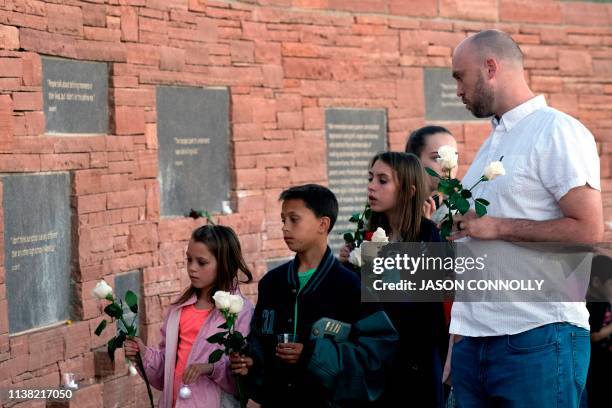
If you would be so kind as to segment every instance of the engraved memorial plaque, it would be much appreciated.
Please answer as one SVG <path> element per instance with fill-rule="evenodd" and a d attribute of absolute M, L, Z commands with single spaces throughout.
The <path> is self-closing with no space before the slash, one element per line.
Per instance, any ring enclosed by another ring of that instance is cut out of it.
<path fill-rule="evenodd" d="M 70 175 L 65 173 L 53 174 L 11 175 L 0 176 L 3 185 L 4 239 L 6 278 L 9 318 L 9 333 L 15 333 L 46 325 L 69 318 L 71 314 L 71 238 Z"/>
<path fill-rule="evenodd" d="M 228 205 L 230 176 L 229 171 L 229 95 L 227 89 L 219 89 L 192 87 L 181 87 L 159 86 L 157 90 L 157 128 L 159 149 L 158 153 L 159 163 L 162 216 L 183 216 L 188 214 L 190 208 L 220 213 Z"/>
<path fill-rule="evenodd" d="M 425 115 L 425 120 L 442 121 L 471 121 L 480 120 L 473 116 L 463 103 L 456 93 L 457 87 L 450 68 L 425 68 L 424 75 L 425 103 L 426 104 Z"/>
<path fill-rule="evenodd" d="M 106 63 L 77 61 L 48 57 L 42 57 L 43 77 L 43 98 L 46 129 L 47 133 L 69 134 L 73 133 L 84 134 L 107 134 L 109 125 L 108 110 L 108 68 Z"/>
<path fill-rule="evenodd" d="M 387 150 L 386 136 L 387 128 L 386 111 L 371 109 L 327 109 L 326 115 L 327 166 L 329 187 L 335 194 L 339 203 L 339 215 L 333 230 L 329 237 L 330 246 L 335 252 L 345 243 L 341 233 L 354 229 L 355 224 L 348 221 L 353 213 L 362 212 L 367 201 L 368 167 L 370 159 L 377 153 Z"/>

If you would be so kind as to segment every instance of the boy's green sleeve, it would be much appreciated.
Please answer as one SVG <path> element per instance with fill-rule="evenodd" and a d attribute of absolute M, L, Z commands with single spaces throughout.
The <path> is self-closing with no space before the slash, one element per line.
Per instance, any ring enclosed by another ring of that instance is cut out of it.
<path fill-rule="evenodd" d="M 317 338 L 314 342 L 308 366 L 308 371 L 319 380 L 328 391 L 334 401 L 350 400 L 369 401 L 377 400 L 383 394 L 386 379 L 385 372 L 388 368 L 397 348 L 399 337 L 393 325 L 384 311 L 379 310 L 353 324 L 349 340 L 344 342 L 337 342 L 330 338 Z"/>

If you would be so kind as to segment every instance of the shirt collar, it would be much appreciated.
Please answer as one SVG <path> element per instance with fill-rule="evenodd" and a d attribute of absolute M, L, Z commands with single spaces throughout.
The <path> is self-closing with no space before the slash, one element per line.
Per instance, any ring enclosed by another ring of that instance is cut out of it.
<path fill-rule="evenodd" d="M 495 116 L 490 120 L 494 131 L 500 124 L 503 130 L 507 132 L 511 130 L 517 123 L 530 114 L 537 110 L 547 106 L 547 104 L 544 95 L 539 95 L 519 105 L 502 115 L 501 119 L 499 121 Z"/>

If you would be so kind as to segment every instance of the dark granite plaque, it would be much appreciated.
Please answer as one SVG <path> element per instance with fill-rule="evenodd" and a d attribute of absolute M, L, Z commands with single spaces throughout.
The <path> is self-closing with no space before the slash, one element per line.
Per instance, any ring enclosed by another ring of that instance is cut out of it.
<path fill-rule="evenodd" d="M 126 322 L 129 326 L 134 320 L 135 326 L 139 328 L 139 317 L 133 313 L 125 302 L 125 296 L 128 290 L 130 290 L 136 294 L 139 302 L 138 306 L 139 314 L 143 306 L 143 298 L 141 288 L 141 270 L 137 270 L 121 274 L 115 276 L 114 292 L 117 299 L 121 299 L 123 302 L 123 315 Z M 118 320 L 117 327 L 119 329 L 120 322 Z"/>
<path fill-rule="evenodd" d="M 161 192 L 162 216 L 183 216 L 188 214 L 190 209 L 205 210 L 211 212 L 221 212 L 229 199 L 229 97 L 227 89 L 218 89 L 191 87 L 177 87 L 159 86 L 156 93 L 158 122 L 157 127 L 159 148 L 158 152 Z"/>
<path fill-rule="evenodd" d="M 439 121 L 469 121 L 480 120 L 473 116 L 471 112 L 466 107 L 456 93 L 456 82 L 452 75 L 450 68 L 425 68 L 425 81 L 424 85 L 426 106 L 425 119 Z"/>
<path fill-rule="evenodd" d="M 5 175 L 1 177 L 3 188 L 5 262 L 10 334 L 49 324 L 69 318 L 71 314 L 71 235 L 70 176 L 66 173 L 33 175 Z"/>
<path fill-rule="evenodd" d="M 387 150 L 386 136 L 387 128 L 386 111 L 369 109 L 327 109 L 326 116 L 327 164 L 329 188 L 336 194 L 339 204 L 339 215 L 329 240 L 332 250 L 336 251 L 345 243 L 341 235 L 349 229 L 354 229 L 355 224 L 348 222 L 353 213 L 363 211 L 367 198 L 368 169 L 369 161 L 376 153 Z"/>
<path fill-rule="evenodd" d="M 43 95 L 46 129 L 47 133 L 68 134 L 72 133 L 87 134 L 104 134 L 108 133 L 109 120 L 108 115 L 108 68 L 106 63 L 85 62 L 47 57 L 42 57 L 43 73 Z"/>

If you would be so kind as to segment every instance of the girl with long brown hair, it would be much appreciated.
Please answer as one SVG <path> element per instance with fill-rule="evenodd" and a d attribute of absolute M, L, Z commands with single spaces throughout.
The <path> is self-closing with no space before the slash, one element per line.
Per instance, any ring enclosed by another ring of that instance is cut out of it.
<path fill-rule="evenodd" d="M 388 233 L 391 241 L 402 242 L 413 242 L 421 240 L 422 223 L 424 222 L 423 205 L 428 195 L 426 180 L 427 176 L 418 158 L 412 154 L 396 152 L 384 152 L 376 155 L 370 162 L 368 190 L 368 200 L 372 213 L 368 229 L 374 231 L 380 226 Z M 426 241 L 430 241 L 429 237 Z"/>
<path fill-rule="evenodd" d="M 407 301 L 383 303 L 383 307 L 399 333 L 400 341 L 398 352 L 393 361 L 392 373 L 387 384 L 387 389 L 379 406 L 391 406 L 407 397 L 416 401 L 423 407 L 442 407 L 444 399 L 442 381 L 442 371 L 447 341 L 446 328 L 442 302 L 419 303 Z M 377 154 L 370 162 L 368 190 L 368 201 L 372 210 L 368 230 L 373 231 L 381 227 L 388 233 L 390 242 L 440 242 L 440 237 L 435 224 L 424 216 L 423 204 L 429 195 L 428 177 L 418 157 L 411 153 L 395 152 L 385 152 Z"/>

